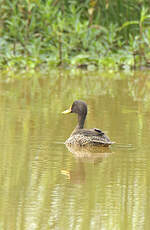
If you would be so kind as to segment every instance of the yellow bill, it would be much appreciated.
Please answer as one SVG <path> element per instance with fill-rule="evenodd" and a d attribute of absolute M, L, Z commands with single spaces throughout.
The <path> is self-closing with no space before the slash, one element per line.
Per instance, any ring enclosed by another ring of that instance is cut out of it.
<path fill-rule="evenodd" d="M 62 114 L 67 114 L 73 112 L 71 110 L 71 106 L 70 108 L 62 112 Z"/>

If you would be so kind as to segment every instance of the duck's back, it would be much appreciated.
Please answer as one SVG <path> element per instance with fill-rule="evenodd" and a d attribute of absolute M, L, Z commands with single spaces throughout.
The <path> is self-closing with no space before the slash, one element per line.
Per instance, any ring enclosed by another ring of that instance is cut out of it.
<path fill-rule="evenodd" d="M 92 129 L 78 129 L 74 131 L 70 137 L 66 140 L 65 144 L 78 144 L 82 146 L 86 145 L 88 144 L 93 145 L 108 146 L 112 144 L 112 143 L 108 137 L 100 130 L 96 128 Z"/>

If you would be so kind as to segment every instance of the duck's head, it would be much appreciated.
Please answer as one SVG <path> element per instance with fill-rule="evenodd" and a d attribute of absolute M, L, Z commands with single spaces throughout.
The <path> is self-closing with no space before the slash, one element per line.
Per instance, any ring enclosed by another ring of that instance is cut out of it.
<path fill-rule="evenodd" d="M 71 107 L 63 112 L 61 113 L 65 114 L 72 113 L 76 113 L 81 116 L 84 116 L 82 115 L 86 116 L 87 112 L 87 106 L 85 102 L 80 100 L 75 100 L 77 101 L 74 101 Z"/>

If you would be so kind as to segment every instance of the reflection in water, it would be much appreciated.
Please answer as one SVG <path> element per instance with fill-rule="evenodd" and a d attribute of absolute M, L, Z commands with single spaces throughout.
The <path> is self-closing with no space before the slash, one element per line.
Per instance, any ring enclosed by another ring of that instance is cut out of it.
<path fill-rule="evenodd" d="M 25 77 L 18 80 L 2 77 L 0 87 L 0 205 L 0 229 L 15 230 L 61 230 L 85 230 L 119 230 L 136 229 L 141 230 L 150 228 L 150 220 L 149 216 L 150 210 L 150 156 L 149 152 L 150 146 L 149 138 L 150 130 L 150 79 L 149 74 L 140 73 L 138 77 L 130 75 L 129 77 L 116 73 L 112 76 L 109 72 L 104 74 L 84 73 L 75 77 L 66 73 L 60 77 L 56 74 L 51 76 L 38 76 L 30 78 Z M 74 99 L 83 99 L 88 103 L 89 107 L 88 119 L 85 125 L 90 128 L 96 126 L 105 131 L 118 144 L 105 152 L 100 152 L 96 149 L 67 149 L 62 143 L 71 132 L 76 122 L 74 117 L 65 118 L 60 114 L 66 104 L 70 104 Z"/>
<path fill-rule="evenodd" d="M 98 159 L 103 160 L 101 159 L 108 157 L 111 153 L 112 155 L 112 152 L 110 148 L 108 147 L 93 146 L 89 145 L 84 146 L 76 145 L 72 145 L 66 144 L 67 149 L 77 158 L 79 158 L 83 160 L 84 161 L 96 162 Z"/>
<path fill-rule="evenodd" d="M 85 171 L 83 161 L 82 163 L 79 159 L 78 161 L 75 165 L 72 171 L 62 170 L 61 171 L 62 174 L 66 176 L 67 176 L 67 177 L 71 183 L 76 184 L 81 184 L 85 182 Z"/>
<path fill-rule="evenodd" d="M 101 147 L 88 145 L 85 146 L 75 145 L 66 144 L 67 149 L 74 155 L 76 159 L 76 163 L 74 168 L 72 171 L 62 170 L 61 169 L 61 173 L 67 176 L 71 183 L 84 183 L 85 181 L 86 174 L 85 173 L 85 168 L 84 162 L 88 162 L 93 163 L 93 166 L 98 163 L 102 162 L 103 159 L 107 157 L 112 153 L 110 149 L 105 147 Z"/>

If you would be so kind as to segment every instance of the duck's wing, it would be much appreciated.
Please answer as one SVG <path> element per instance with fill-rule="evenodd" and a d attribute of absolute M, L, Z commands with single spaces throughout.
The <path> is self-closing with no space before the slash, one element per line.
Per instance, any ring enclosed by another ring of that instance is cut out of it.
<path fill-rule="evenodd" d="M 80 132 L 84 134 L 86 136 L 101 136 L 105 135 L 105 133 L 99 129 L 95 128 L 91 129 L 81 129 Z"/>
<path fill-rule="evenodd" d="M 100 135 L 104 135 L 104 132 L 99 129 L 96 128 L 92 129 Z"/>
<path fill-rule="evenodd" d="M 77 134 L 78 133 L 80 135 L 82 135 L 88 139 L 93 143 L 98 144 L 111 145 L 112 143 L 107 135 L 105 135 L 105 133 L 99 129 L 95 128 L 91 129 L 82 129 L 78 130 Z"/>

